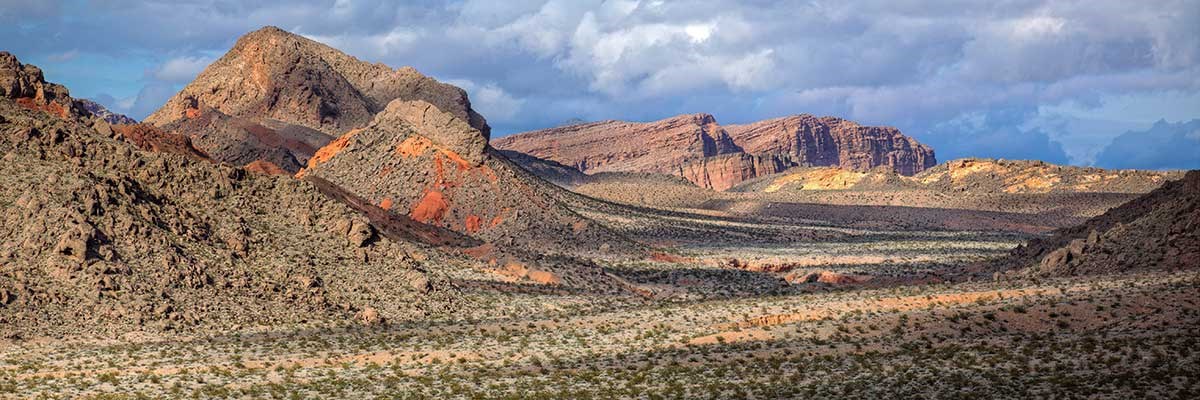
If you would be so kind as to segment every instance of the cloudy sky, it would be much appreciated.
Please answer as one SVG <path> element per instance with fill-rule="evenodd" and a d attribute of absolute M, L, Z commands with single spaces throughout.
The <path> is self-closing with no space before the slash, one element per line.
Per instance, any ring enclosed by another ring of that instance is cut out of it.
<path fill-rule="evenodd" d="M 799 113 L 841 116 L 867 124 L 895 126 L 936 148 L 939 160 L 970 156 L 1040 159 L 1053 162 L 1111 167 L 1200 168 L 1200 95 L 1200 0 L 980 1 L 847 1 L 485 0 L 396 2 L 383 0 L 261 1 L 0 0 L 0 48 L 44 69 L 49 80 L 66 84 L 75 96 L 90 98 L 139 119 L 150 113 L 247 32 L 269 24 L 327 43 L 358 57 L 395 66 L 411 65 L 427 74 L 463 87 L 499 135 L 559 125 L 568 120 L 653 120 L 683 113 L 709 112 L 725 125 Z"/>

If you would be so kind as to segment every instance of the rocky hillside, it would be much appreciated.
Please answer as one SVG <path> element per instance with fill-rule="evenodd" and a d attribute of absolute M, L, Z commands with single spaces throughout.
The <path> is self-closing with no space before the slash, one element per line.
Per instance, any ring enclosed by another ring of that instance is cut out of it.
<path fill-rule="evenodd" d="M 516 167 L 488 146 L 490 129 L 483 117 L 473 111 L 465 91 L 422 75 L 411 68 L 393 69 L 381 64 L 368 64 L 327 46 L 271 26 L 243 35 L 229 52 L 210 66 L 146 121 L 167 133 L 183 134 L 194 147 L 212 160 L 243 166 L 249 171 L 302 178 L 322 188 L 322 192 L 380 220 L 409 228 L 431 226 L 493 247 L 489 251 L 472 252 L 472 257 L 504 267 L 508 259 L 521 260 L 525 268 L 541 268 L 536 261 L 543 255 L 640 254 L 639 246 L 602 228 L 558 203 L 566 192 Z M 588 284 L 587 278 L 573 279 L 571 270 L 559 275 L 564 284 Z M 580 263 L 567 263 L 588 274 L 599 270 Z"/>
<path fill-rule="evenodd" d="M 838 168 L 795 168 L 779 174 L 747 181 L 729 191 L 746 192 L 783 193 L 805 191 L 846 190 L 870 191 L 925 190 L 949 194 L 1001 194 L 1070 193 L 1147 193 L 1168 181 L 1183 177 L 1182 171 L 1108 170 L 1099 168 L 1056 165 L 1038 161 L 979 159 L 960 159 L 946 162 L 913 176 L 904 176 L 886 168 L 861 171 Z"/>
<path fill-rule="evenodd" d="M 6 98 L 21 108 L 44 113 L 66 121 L 82 123 L 94 129 L 99 135 L 128 143 L 145 150 L 178 154 L 201 159 L 208 159 L 207 155 L 196 149 L 189 138 L 161 130 L 149 125 L 139 124 L 127 117 L 109 112 L 106 108 L 89 100 L 71 98 L 68 89 L 64 86 L 46 81 L 40 67 L 23 64 L 14 56 L 7 52 L 0 51 L 0 98 Z"/>
<path fill-rule="evenodd" d="M 721 126 L 709 114 L 694 114 L 646 123 L 608 121 L 562 127 L 513 135 L 495 140 L 492 144 L 500 149 L 511 150 L 575 167 L 586 173 L 615 171 L 661 173 L 681 176 L 701 187 L 722 191 L 743 181 L 780 172 L 796 166 L 833 166 L 862 171 L 884 165 L 903 175 L 913 175 L 936 164 L 932 150 L 890 127 L 866 127 L 838 118 L 802 115 L 768 120 L 746 125 Z"/>
<path fill-rule="evenodd" d="M 132 137 L 154 136 L 153 127 L 146 126 L 125 132 L 101 131 L 79 119 L 61 117 L 72 101 L 63 91 L 50 96 L 53 85 L 31 92 L 9 86 L 0 101 L 0 267 L 0 324 L 5 338 L 87 333 L 225 328 L 283 323 L 360 320 L 367 322 L 421 318 L 453 312 L 463 301 L 444 273 L 466 261 L 383 235 L 354 209 L 322 194 L 312 184 L 285 177 L 272 177 L 210 162 L 200 156 L 141 150 Z"/>
<path fill-rule="evenodd" d="M 1032 240 L 1029 244 L 1013 250 L 1010 256 L 996 262 L 992 267 L 1001 270 L 1009 270 L 1008 275 L 1057 276 L 1114 273 L 1141 270 L 1162 270 L 1193 269 L 1200 266 L 1200 171 L 1188 171 L 1182 179 L 1166 183 L 1160 188 L 1074 227 L 1059 230 L 1050 237 Z"/>
<path fill-rule="evenodd" d="M 522 249 L 540 254 L 569 255 L 630 252 L 637 246 L 568 209 L 558 199 L 569 194 L 565 190 L 541 180 L 506 159 L 488 146 L 486 135 L 466 121 L 425 101 L 394 100 L 364 128 L 352 130 L 320 149 L 298 176 L 325 180 L 394 213 L 477 238 L 503 249 Z"/>
<path fill-rule="evenodd" d="M 491 132 L 484 118 L 472 110 L 465 92 L 457 87 L 437 82 L 409 67 L 394 69 L 382 64 L 367 63 L 325 45 L 274 27 L 266 27 L 241 37 L 229 52 L 209 66 L 194 80 L 144 121 L 165 129 L 193 137 L 198 147 L 216 160 L 244 165 L 257 161 L 273 164 L 284 170 L 295 172 L 304 165 L 317 149 L 349 130 L 366 126 L 391 100 L 424 100 L 467 122 L 486 137 Z"/>

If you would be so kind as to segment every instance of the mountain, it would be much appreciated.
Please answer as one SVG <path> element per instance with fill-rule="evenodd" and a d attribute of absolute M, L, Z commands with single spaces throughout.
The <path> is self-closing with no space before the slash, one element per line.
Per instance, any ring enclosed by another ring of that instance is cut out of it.
<path fill-rule="evenodd" d="M 94 101 L 87 99 L 75 99 L 75 104 L 83 110 L 89 113 L 95 117 L 99 118 L 110 124 L 116 124 L 129 125 L 138 123 L 139 122 L 123 114 L 114 113 L 102 105 Z"/>
<path fill-rule="evenodd" d="M 1111 168 L 1176 169 L 1200 169 L 1200 135 L 1200 119 L 1171 123 L 1161 119 L 1145 131 L 1128 131 L 1116 137 L 1098 153 L 1095 164 Z"/>
<path fill-rule="evenodd" d="M 494 140 L 493 145 L 500 149 L 514 151 L 576 167 L 586 173 L 613 171 L 665 173 L 683 177 L 701 187 L 724 190 L 742 181 L 776 173 L 797 166 L 834 166 L 863 171 L 880 166 L 887 166 L 904 175 L 912 175 L 937 164 L 932 150 L 891 127 L 867 127 L 839 118 L 802 115 L 779 118 L 743 125 L 722 126 L 709 114 L 692 114 L 646 123 L 607 121 L 554 128 L 518 134 Z"/>
<path fill-rule="evenodd" d="M 463 300 L 446 275 L 451 265 L 471 265 L 472 259 L 431 249 L 421 242 L 399 237 L 348 205 L 324 195 L 315 185 L 287 177 L 251 174 L 239 168 L 214 163 L 187 150 L 186 138 L 169 136 L 150 125 L 116 125 L 61 116 L 73 101 L 60 86 L 26 79 L 15 87 L 6 83 L 0 101 L 0 251 L 0 337 L 7 339 L 48 335 L 118 333 L 132 331 L 220 330 L 238 326 L 304 323 L 308 321 L 403 320 L 451 313 Z M 23 66 L 19 71 L 36 71 L 35 67 Z"/>
<path fill-rule="evenodd" d="M 1149 193 L 1091 219 L 1080 225 L 1059 230 L 1049 237 L 1034 239 L 1026 245 L 1013 250 L 1010 255 L 995 262 L 1001 271 L 1008 270 L 1008 275 L 1056 276 L 1085 275 L 1153 270 L 1196 269 L 1200 264 L 1200 171 L 1192 170 L 1179 180 L 1169 182 Z"/>
<path fill-rule="evenodd" d="M 465 91 L 422 75 L 411 68 L 393 69 L 385 65 L 365 63 L 326 45 L 268 26 L 241 37 L 229 52 L 212 64 L 146 121 L 166 131 L 190 136 L 196 147 L 210 158 L 270 174 L 289 173 L 325 186 L 339 197 L 362 199 L 390 213 L 498 245 L 502 252 L 518 247 L 537 253 L 598 252 L 602 245 L 611 252 L 628 251 L 636 246 L 561 205 L 560 199 L 566 192 L 520 169 L 488 146 L 490 128 L 483 117 L 473 110 Z"/>
<path fill-rule="evenodd" d="M 471 109 L 466 93 L 459 88 L 438 82 L 409 67 L 394 69 L 382 64 L 367 63 L 325 45 L 274 27 L 266 27 L 242 36 L 228 53 L 210 65 L 161 108 L 143 121 L 193 138 L 198 146 L 216 160 L 241 165 L 262 160 L 294 173 L 304 166 L 316 150 L 347 131 L 365 126 L 391 101 L 397 99 L 426 101 L 467 122 L 487 137 L 491 130 L 483 117 Z"/>

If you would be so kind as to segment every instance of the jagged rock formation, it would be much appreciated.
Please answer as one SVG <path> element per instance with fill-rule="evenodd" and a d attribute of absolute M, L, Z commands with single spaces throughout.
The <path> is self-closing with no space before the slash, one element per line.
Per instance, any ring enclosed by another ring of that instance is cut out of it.
<path fill-rule="evenodd" d="M 352 130 L 316 152 L 299 176 L 305 179 L 320 178 L 392 212 L 480 239 L 503 248 L 522 248 L 542 254 L 578 254 L 597 253 L 603 248 L 613 252 L 626 252 L 634 248 L 631 243 L 563 206 L 554 194 L 564 190 L 538 179 L 488 148 L 484 134 L 456 116 L 424 101 L 394 100 L 364 128 Z"/>
<path fill-rule="evenodd" d="M 70 96 L 67 88 L 59 84 L 46 82 L 40 68 L 32 65 L 24 65 L 14 56 L 7 52 L 0 51 L 0 98 L 6 98 L 23 108 L 42 112 L 64 120 L 83 123 L 89 126 L 102 136 L 125 141 L 145 150 L 179 154 L 206 160 L 207 155 L 196 149 L 188 138 L 168 132 L 164 132 L 152 126 L 139 124 L 126 116 L 112 113 L 99 104 L 85 99 L 75 99 Z"/>
<path fill-rule="evenodd" d="M 131 118 L 122 114 L 112 112 L 104 106 L 94 101 L 87 99 L 75 99 L 75 104 L 82 110 L 110 124 L 118 124 L 129 125 L 136 124 L 139 122 Z"/>
<path fill-rule="evenodd" d="M 17 104 L 28 109 L 40 110 L 64 119 L 85 116 L 84 112 L 78 107 L 70 96 L 66 87 L 58 84 L 45 82 L 43 73 L 40 68 L 32 65 L 23 65 L 14 55 L 0 50 L 0 98 L 12 99 Z"/>
<path fill-rule="evenodd" d="M 1018 247 L 1007 257 L 992 263 L 992 268 L 1009 273 L 998 276 L 1062 276 L 1129 272 L 1127 271 L 1194 269 L 1200 266 L 1200 171 L 1190 171 L 1180 180 L 1168 182 L 1158 189 L 1091 219 L 1081 225 L 1056 231 L 1052 236 L 1033 240 L 1027 245 Z"/>
<path fill-rule="evenodd" d="M 795 165 L 789 156 L 777 154 L 770 154 L 756 155 L 745 153 L 731 153 L 690 161 L 679 166 L 678 175 L 703 188 L 718 190 L 727 190 L 738 183 L 758 177 L 774 174 L 787 170 Z"/>
<path fill-rule="evenodd" d="M 349 130 L 363 127 L 392 100 L 423 100 L 464 121 L 487 137 L 491 131 L 485 119 L 472 110 L 465 91 L 422 75 L 412 68 L 393 69 L 385 65 L 364 62 L 325 45 L 274 27 L 266 27 L 241 37 L 231 50 L 208 67 L 192 82 L 144 121 L 168 130 L 195 137 L 198 146 L 216 160 L 244 165 L 261 159 L 293 172 L 305 165 L 315 150 Z"/>
<path fill-rule="evenodd" d="M 290 178 L 248 174 L 239 168 L 215 164 L 194 155 L 181 156 L 171 151 L 143 151 L 133 144 L 158 134 L 154 127 L 118 125 L 116 131 L 100 132 L 109 125 L 91 125 L 2 97 L 0 101 L 0 267 L 0 326 L 6 339 L 35 336 L 140 330 L 221 329 L 237 326 L 328 320 L 350 321 L 370 309 L 373 322 L 420 318 L 452 312 L 462 301 L 445 274 L 447 267 L 470 259 L 445 255 L 381 231 L 355 209 L 322 194 L 311 184 Z M 60 94 L 51 101 L 71 101 Z"/>
<path fill-rule="evenodd" d="M 820 118 L 804 115 L 773 119 L 746 125 L 721 126 L 709 114 L 693 114 L 647 123 L 608 121 L 555 128 L 519 134 L 495 140 L 493 146 L 573 166 L 586 173 L 617 171 L 664 173 L 683 177 L 701 187 L 724 190 L 746 180 L 777 173 L 795 166 L 835 166 L 856 170 L 866 170 L 885 165 L 904 175 L 913 175 L 936 164 L 932 150 L 890 127 L 864 127 L 850 121 L 829 117 Z"/>

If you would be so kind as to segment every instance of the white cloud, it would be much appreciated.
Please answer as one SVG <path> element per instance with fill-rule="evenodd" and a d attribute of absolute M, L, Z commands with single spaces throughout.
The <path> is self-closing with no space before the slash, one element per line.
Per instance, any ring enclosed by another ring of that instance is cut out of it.
<path fill-rule="evenodd" d="M 473 109 L 485 116 L 491 122 L 506 122 L 517 116 L 526 101 L 515 97 L 502 88 L 491 82 L 481 85 L 465 79 L 449 79 L 444 82 L 460 87 L 467 92 Z"/>
<path fill-rule="evenodd" d="M 422 39 L 422 33 L 412 29 L 397 27 L 390 30 L 378 33 L 366 35 L 349 35 L 345 34 L 333 35 L 323 35 L 300 32 L 303 36 L 349 53 L 372 60 L 376 60 L 408 52 Z"/>
<path fill-rule="evenodd" d="M 212 58 L 202 57 L 185 56 L 170 59 L 154 70 L 152 75 L 155 79 L 166 82 L 188 82 L 192 80 L 205 68 L 214 60 Z"/>
<path fill-rule="evenodd" d="M 79 50 L 74 49 L 63 52 L 55 53 L 47 56 L 47 60 L 53 62 L 67 62 L 73 60 L 79 56 Z"/>
<path fill-rule="evenodd" d="M 702 43 L 708 40 L 714 30 L 714 26 L 711 24 L 690 24 L 684 27 L 684 31 L 691 39 L 693 43 Z"/>
<path fill-rule="evenodd" d="M 1066 20 L 1060 18 L 1045 16 L 1034 16 L 1018 18 L 1010 21 L 1006 21 L 1014 36 L 1029 40 L 1035 40 L 1060 34 L 1066 24 Z"/>

